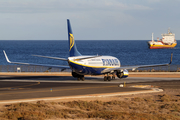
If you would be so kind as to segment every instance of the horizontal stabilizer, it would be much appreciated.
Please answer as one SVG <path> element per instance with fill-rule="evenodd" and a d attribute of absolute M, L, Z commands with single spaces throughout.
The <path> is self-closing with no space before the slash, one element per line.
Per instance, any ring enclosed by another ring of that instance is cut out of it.
<path fill-rule="evenodd" d="M 90 57 L 78 58 L 74 60 L 77 61 L 87 59 L 95 58 L 98 57 L 102 57 L 100 56 L 92 56 Z"/>

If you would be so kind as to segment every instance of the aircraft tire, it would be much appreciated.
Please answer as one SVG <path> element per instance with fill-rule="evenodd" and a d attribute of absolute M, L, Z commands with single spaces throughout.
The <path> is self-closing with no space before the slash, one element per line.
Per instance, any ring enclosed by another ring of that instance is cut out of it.
<path fill-rule="evenodd" d="M 107 81 L 107 76 L 104 76 L 104 81 Z"/>
<path fill-rule="evenodd" d="M 107 78 L 108 81 L 111 81 L 111 77 L 109 75 Z"/>
<path fill-rule="evenodd" d="M 80 80 L 84 81 L 85 80 L 84 76 L 80 78 L 82 79 Z"/>
<path fill-rule="evenodd" d="M 76 79 L 79 81 L 82 79 L 79 77 Z"/>

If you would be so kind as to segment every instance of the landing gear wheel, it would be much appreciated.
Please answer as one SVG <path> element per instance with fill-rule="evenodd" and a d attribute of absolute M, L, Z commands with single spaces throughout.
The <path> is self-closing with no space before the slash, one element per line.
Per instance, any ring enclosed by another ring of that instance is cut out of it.
<path fill-rule="evenodd" d="M 107 81 L 107 76 L 104 76 L 104 81 Z"/>
<path fill-rule="evenodd" d="M 109 75 L 107 78 L 108 81 L 111 81 L 111 77 Z"/>
<path fill-rule="evenodd" d="M 112 76 L 112 79 L 115 79 L 115 76 Z"/>
<path fill-rule="evenodd" d="M 82 79 L 79 77 L 76 79 L 79 81 Z"/>
<path fill-rule="evenodd" d="M 85 80 L 84 75 L 80 75 L 76 73 L 75 73 L 78 81 L 82 81 L 80 80 L 84 81 Z"/>
<path fill-rule="evenodd" d="M 84 76 L 80 78 L 82 79 L 80 80 L 84 81 L 85 80 Z"/>

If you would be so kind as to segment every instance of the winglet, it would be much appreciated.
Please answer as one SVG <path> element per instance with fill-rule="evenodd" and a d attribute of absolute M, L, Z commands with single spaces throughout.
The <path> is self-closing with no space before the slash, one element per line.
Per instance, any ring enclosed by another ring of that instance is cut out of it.
<path fill-rule="evenodd" d="M 11 63 L 11 60 L 10 62 L 6 54 L 5 50 L 3 50 L 5 57 L 8 63 Z"/>
<path fill-rule="evenodd" d="M 173 53 L 171 53 L 170 63 L 169 64 L 173 63 L 172 62 Z"/>

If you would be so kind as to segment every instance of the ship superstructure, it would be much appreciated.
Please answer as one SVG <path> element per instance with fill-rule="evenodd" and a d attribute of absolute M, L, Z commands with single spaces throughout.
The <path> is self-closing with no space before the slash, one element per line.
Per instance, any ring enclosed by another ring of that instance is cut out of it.
<path fill-rule="evenodd" d="M 162 34 L 161 33 L 162 39 L 159 40 L 159 38 L 157 38 L 157 41 L 154 41 L 153 36 L 153 32 L 152 35 L 152 40 L 150 41 L 148 41 L 148 45 L 150 49 L 157 49 L 170 48 L 174 48 L 177 44 L 176 40 L 175 39 L 175 34 L 170 31 L 170 29 L 168 29 L 168 33 Z"/>

